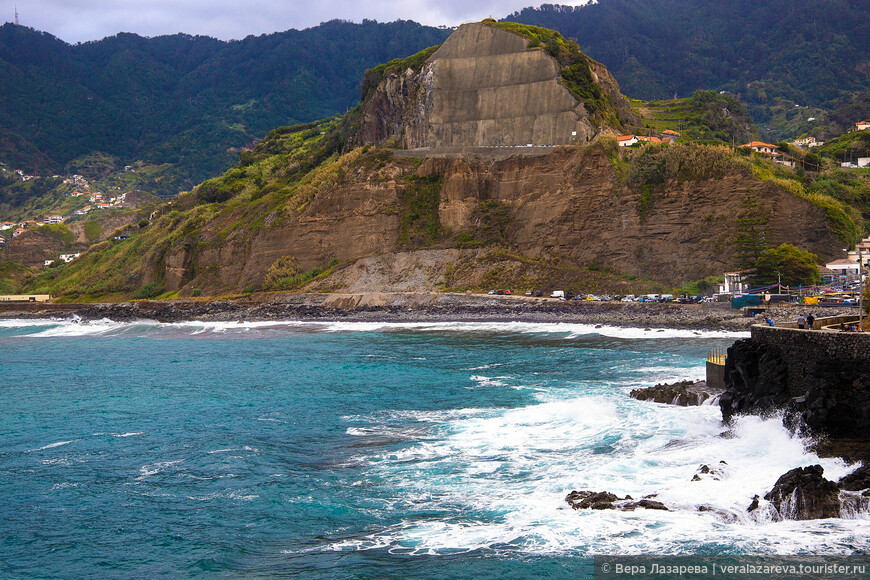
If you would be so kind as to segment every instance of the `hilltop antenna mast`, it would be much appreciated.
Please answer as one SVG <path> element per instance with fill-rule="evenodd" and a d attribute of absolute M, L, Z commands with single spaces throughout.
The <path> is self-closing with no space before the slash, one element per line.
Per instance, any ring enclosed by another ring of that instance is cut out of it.
<path fill-rule="evenodd" d="M 16 4 L 14 9 L 15 21 L 15 25 L 18 26 L 19 24 L 19 16 L 17 10 L 17 6 Z"/>

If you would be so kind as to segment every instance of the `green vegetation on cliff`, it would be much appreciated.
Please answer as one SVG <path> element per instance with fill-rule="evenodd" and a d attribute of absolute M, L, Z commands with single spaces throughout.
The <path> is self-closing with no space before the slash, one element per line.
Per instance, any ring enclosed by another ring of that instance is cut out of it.
<path fill-rule="evenodd" d="M 828 229 L 846 246 L 853 246 L 859 237 L 870 230 L 870 186 L 855 178 L 836 169 L 828 170 L 812 177 L 771 162 L 757 155 L 746 157 L 726 146 L 704 145 L 689 143 L 677 143 L 668 145 L 650 144 L 628 155 L 630 163 L 625 174 L 626 184 L 642 194 L 638 211 L 643 219 L 655 203 L 656 191 L 669 181 L 716 179 L 735 174 L 753 177 L 762 181 L 771 182 L 799 199 L 806 201 L 824 210 L 827 218 Z"/>
<path fill-rule="evenodd" d="M 741 144 L 752 140 L 758 132 L 744 106 L 737 98 L 728 94 L 721 94 L 707 90 L 694 91 L 690 98 L 645 102 L 637 100 L 632 101 L 632 105 L 642 117 L 646 127 L 659 132 L 670 130 L 679 132 L 682 138 L 704 143 Z"/>
<path fill-rule="evenodd" d="M 870 86 L 870 69 L 866 64 L 867 31 L 870 26 L 870 13 L 865 3 L 842 0 L 732 0 L 727 2 L 672 0 L 601 0 L 576 7 L 547 4 L 513 13 L 505 20 L 556 29 L 567 37 L 578 38 L 583 51 L 606 66 L 618 80 L 625 94 L 647 100 L 689 95 L 700 89 L 726 90 L 741 97 L 768 139 L 799 136 L 784 130 L 803 131 L 802 125 L 790 124 L 795 118 L 803 121 L 805 127 L 815 127 L 805 120 L 817 116 L 818 107 L 832 111 Z M 839 133 L 861 118 L 838 119 Z"/>

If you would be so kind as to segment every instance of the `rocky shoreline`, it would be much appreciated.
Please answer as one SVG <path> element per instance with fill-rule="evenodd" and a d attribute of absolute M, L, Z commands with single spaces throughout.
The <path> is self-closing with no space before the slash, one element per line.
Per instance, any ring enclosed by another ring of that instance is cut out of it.
<path fill-rule="evenodd" d="M 0 303 L 0 318 L 43 318 L 77 316 L 85 320 L 111 319 L 117 321 L 148 319 L 164 322 L 196 321 L 260 321 L 279 320 L 389 322 L 480 322 L 513 321 L 550 323 L 580 323 L 642 328 L 646 327 L 741 331 L 758 321 L 725 303 L 693 304 L 628 303 L 581 301 L 561 301 L 556 299 L 440 293 L 291 294 L 252 294 L 234 299 L 207 300 L 203 299 L 67 304 L 37 303 Z M 776 321 L 794 320 L 796 308 L 786 304 L 767 313 Z"/>

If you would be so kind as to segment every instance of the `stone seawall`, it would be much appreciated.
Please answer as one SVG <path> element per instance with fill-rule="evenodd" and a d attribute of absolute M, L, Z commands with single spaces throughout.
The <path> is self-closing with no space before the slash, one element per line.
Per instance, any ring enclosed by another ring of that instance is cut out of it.
<path fill-rule="evenodd" d="M 806 427 L 815 432 L 837 438 L 853 438 L 867 440 L 870 436 L 870 334 L 803 330 L 755 325 L 751 329 L 751 338 L 738 341 L 729 348 L 725 366 L 725 381 L 727 389 L 720 399 L 720 407 L 725 421 L 738 414 L 751 413 L 759 414 L 784 409 L 786 421 L 795 428 Z"/>
<path fill-rule="evenodd" d="M 788 373 L 788 389 L 791 396 L 802 396 L 819 382 L 813 374 L 818 367 L 828 365 L 836 361 L 862 361 L 866 365 L 870 364 L 870 333 L 857 333 L 812 331 L 756 325 L 751 328 L 752 340 L 761 345 L 779 350 Z"/>

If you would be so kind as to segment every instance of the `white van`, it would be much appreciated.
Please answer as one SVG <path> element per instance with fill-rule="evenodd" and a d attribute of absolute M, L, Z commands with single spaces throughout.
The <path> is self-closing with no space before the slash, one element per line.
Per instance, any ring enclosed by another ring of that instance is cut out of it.
<path fill-rule="evenodd" d="M 634 294 L 630 294 L 626 296 L 625 296 L 620 300 L 623 302 L 632 302 L 636 301 L 636 297 Z"/>
<path fill-rule="evenodd" d="M 657 294 L 648 294 L 641 297 L 644 302 L 648 302 L 659 301 L 661 295 Z"/>
<path fill-rule="evenodd" d="M 565 292 L 561 290 L 554 290 L 550 295 L 551 298 L 558 298 L 562 300 L 566 299 L 565 298 Z"/>

